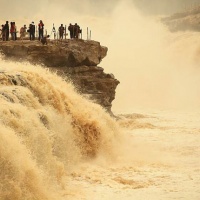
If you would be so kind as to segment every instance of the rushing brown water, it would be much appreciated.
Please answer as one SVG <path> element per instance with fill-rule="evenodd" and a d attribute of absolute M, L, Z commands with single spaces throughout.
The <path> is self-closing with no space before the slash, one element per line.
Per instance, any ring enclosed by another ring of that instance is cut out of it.
<path fill-rule="evenodd" d="M 98 200 L 103 199 L 150 199 L 154 200 L 167 199 L 191 199 L 196 200 L 200 199 L 199 180 L 199 162 L 200 150 L 199 145 L 200 139 L 199 112 L 177 112 L 173 110 L 164 111 L 156 110 L 138 110 L 138 112 L 147 114 L 133 114 L 119 115 L 121 119 L 116 122 L 99 106 L 92 103 L 82 97 L 76 92 L 71 84 L 66 82 L 56 75 L 42 68 L 25 64 L 8 63 L 0 60 L 0 124 L 0 200 L 50 200 L 83 199 L 87 200 L 94 199 Z"/>
<path fill-rule="evenodd" d="M 112 153 L 112 145 L 119 135 L 118 127 L 115 121 L 99 106 L 94 104 L 83 98 L 75 92 L 71 84 L 67 83 L 57 76 L 44 69 L 27 65 L 11 63 L 0 61 L 0 123 L 1 123 L 0 130 L 0 199 L 31 199 L 60 199 L 58 191 L 64 187 L 62 180 L 67 174 L 70 168 L 75 167 L 79 163 L 95 157 L 102 153 L 108 156 Z"/>

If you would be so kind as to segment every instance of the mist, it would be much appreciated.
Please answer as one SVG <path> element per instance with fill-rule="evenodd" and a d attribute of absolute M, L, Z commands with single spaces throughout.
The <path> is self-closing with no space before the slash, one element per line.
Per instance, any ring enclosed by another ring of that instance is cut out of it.
<path fill-rule="evenodd" d="M 32 20 L 36 24 L 42 19 L 49 34 L 51 34 L 53 22 L 56 28 L 62 23 L 67 26 L 70 23 L 78 23 L 83 30 L 83 39 L 86 39 L 86 31 L 88 26 L 91 31 L 93 40 L 100 41 L 101 45 L 108 47 L 108 56 L 99 64 L 108 73 L 113 73 L 120 82 L 116 92 L 116 98 L 113 103 L 113 112 L 127 111 L 131 109 L 134 111 L 137 107 L 159 109 L 195 109 L 200 107 L 199 100 L 200 95 L 199 64 L 200 41 L 198 33 L 186 32 L 170 33 L 164 25 L 160 23 L 159 15 L 164 15 L 179 11 L 185 6 L 189 6 L 193 3 L 199 3 L 200 1 L 176 1 L 168 0 L 160 1 L 154 0 L 150 3 L 146 1 L 131 0 L 121 1 L 95 1 L 88 0 L 78 1 L 60 0 L 56 1 L 50 0 L 45 0 L 39 3 L 30 1 L 25 1 L 15 2 L 15 5 L 23 4 L 10 12 L 8 6 L 14 1 L 8 1 L 2 0 L 0 11 L 1 22 L 15 20 L 18 27 L 24 24 L 29 24 Z"/>
<path fill-rule="evenodd" d="M 113 19 L 115 19 L 114 30 L 109 39 L 108 46 L 111 53 L 102 63 L 106 66 L 113 66 L 112 70 L 121 83 L 118 87 L 117 91 L 116 100 L 114 103 L 114 109 L 120 112 L 127 111 L 133 111 L 137 108 L 141 108 L 146 109 L 150 108 L 157 109 L 177 109 L 182 110 L 199 108 L 200 88 L 200 84 L 199 55 L 200 42 L 198 38 L 200 33 L 186 32 L 170 33 L 167 28 L 162 24 L 157 16 L 148 16 L 144 14 L 130 2 L 127 4 L 123 2 L 113 11 Z M 119 24 L 120 24 L 127 28 L 124 32 Z"/>
<path fill-rule="evenodd" d="M 47 13 L 51 13 L 53 18 L 60 17 L 53 14 L 61 12 L 60 14 L 64 11 L 64 15 L 68 16 L 68 13 L 72 13 L 72 12 L 78 16 L 85 14 L 88 15 L 103 16 L 108 15 L 113 11 L 120 1 L 121 0 L 108 0 L 110 1 L 102 0 L 82 0 L 81 2 L 77 0 L 72 1 L 68 0 L 45 0 L 38 2 L 39 1 L 23 0 L 1 0 L 0 15 L 3 20 L 7 18 L 26 17 L 30 18 L 35 16 L 38 12 L 42 16 L 46 16 Z M 145 14 L 157 15 L 158 14 L 172 14 L 175 12 L 181 11 L 196 5 L 200 5 L 200 0 L 150 0 L 152 1 L 146 0 L 130 0 L 131 4 L 132 3 Z M 123 2 L 127 3 L 127 0 L 123 1 Z M 7 11 L 12 10 L 12 13 Z M 11 5 L 13 9 L 11 9 Z"/>

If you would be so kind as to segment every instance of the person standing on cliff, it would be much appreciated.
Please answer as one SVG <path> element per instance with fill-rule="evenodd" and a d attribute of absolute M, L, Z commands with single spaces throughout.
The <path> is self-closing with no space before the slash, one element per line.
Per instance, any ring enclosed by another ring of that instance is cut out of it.
<path fill-rule="evenodd" d="M 29 28 L 30 40 L 35 40 L 35 26 L 33 21 L 29 26 Z"/>
<path fill-rule="evenodd" d="M 63 37 L 65 29 L 63 26 L 63 24 L 61 24 L 61 26 L 59 28 L 59 38 L 62 39 L 63 39 Z"/>
<path fill-rule="evenodd" d="M 24 26 L 20 28 L 20 39 L 23 40 L 25 38 L 26 34 L 26 30 L 27 28 L 25 24 Z"/>
<path fill-rule="evenodd" d="M 14 30 L 14 35 L 16 41 L 17 39 L 17 27 L 15 22 L 13 22 L 14 24 L 15 29 Z"/>
<path fill-rule="evenodd" d="M 74 38 L 74 26 L 70 23 L 68 27 L 68 29 L 70 33 L 70 39 Z"/>
<path fill-rule="evenodd" d="M 38 25 L 39 38 L 37 39 L 41 40 L 43 38 L 44 30 L 44 25 L 41 19 L 40 22 Z"/>
<path fill-rule="evenodd" d="M 77 38 L 78 40 L 80 31 L 80 26 L 76 23 L 75 22 L 74 29 L 74 38 Z"/>
<path fill-rule="evenodd" d="M 6 23 L 3 28 L 3 31 L 5 35 L 5 40 L 8 41 L 9 37 L 9 23 L 7 20 Z"/>
<path fill-rule="evenodd" d="M 11 37 L 13 41 L 17 40 L 15 38 L 16 33 L 15 22 L 11 22 L 10 25 L 11 23 L 10 31 Z"/>

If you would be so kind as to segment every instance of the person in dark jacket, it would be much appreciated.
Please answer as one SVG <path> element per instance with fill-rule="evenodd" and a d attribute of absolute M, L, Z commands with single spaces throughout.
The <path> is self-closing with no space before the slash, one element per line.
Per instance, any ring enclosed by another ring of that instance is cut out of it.
<path fill-rule="evenodd" d="M 74 38 L 74 25 L 73 25 L 70 23 L 68 27 L 68 29 L 70 33 L 70 37 L 71 39 Z"/>
<path fill-rule="evenodd" d="M 9 37 L 9 23 L 7 20 L 6 23 L 3 28 L 3 30 L 5 34 L 5 40 L 8 41 Z"/>
<path fill-rule="evenodd" d="M 76 23 L 75 22 L 74 29 L 74 38 L 77 38 L 78 40 L 80 31 L 80 26 Z"/>
<path fill-rule="evenodd" d="M 59 38 L 62 39 L 63 39 L 64 31 L 65 33 L 65 27 L 64 29 L 63 24 L 61 24 L 61 26 L 59 28 Z"/>
<path fill-rule="evenodd" d="M 35 26 L 33 21 L 29 26 L 29 28 L 30 40 L 35 40 Z"/>

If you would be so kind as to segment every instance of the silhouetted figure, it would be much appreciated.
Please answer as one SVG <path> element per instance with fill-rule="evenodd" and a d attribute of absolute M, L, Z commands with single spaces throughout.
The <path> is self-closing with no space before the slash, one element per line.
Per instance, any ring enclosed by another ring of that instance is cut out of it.
<path fill-rule="evenodd" d="M 59 38 L 62 39 L 63 39 L 63 37 L 65 29 L 63 26 L 63 24 L 61 24 L 61 26 L 59 28 Z"/>
<path fill-rule="evenodd" d="M 41 19 L 40 22 L 38 25 L 39 38 L 37 39 L 41 40 L 43 38 L 44 30 L 44 25 Z"/>
<path fill-rule="evenodd" d="M 41 37 L 41 42 L 44 46 L 45 43 L 47 46 L 47 39 L 51 36 L 48 35 L 46 36 L 42 38 Z"/>
<path fill-rule="evenodd" d="M 70 33 L 70 37 L 71 39 L 74 38 L 74 25 L 73 25 L 70 23 L 68 27 L 68 29 Z"/>
<path fill-rule="evenodd" d="M 35 26 L 33 21 L 29 26 L 29 28 L 30 40 L 35 40 Z"/>
<path fill-rule="evenodd" d="M 78 40 L 80 31 L 80 26 L 76 23 L 75 22 L 74 29 L 74 38 L 77 38 Z"/>
<path fill-rule="evenodd" d="M 7 20 L 5 26 L 4 24 L 3 30 L 5 34 L 5 40 L 8 41 L 9 37 L 9 25 Z"/>

